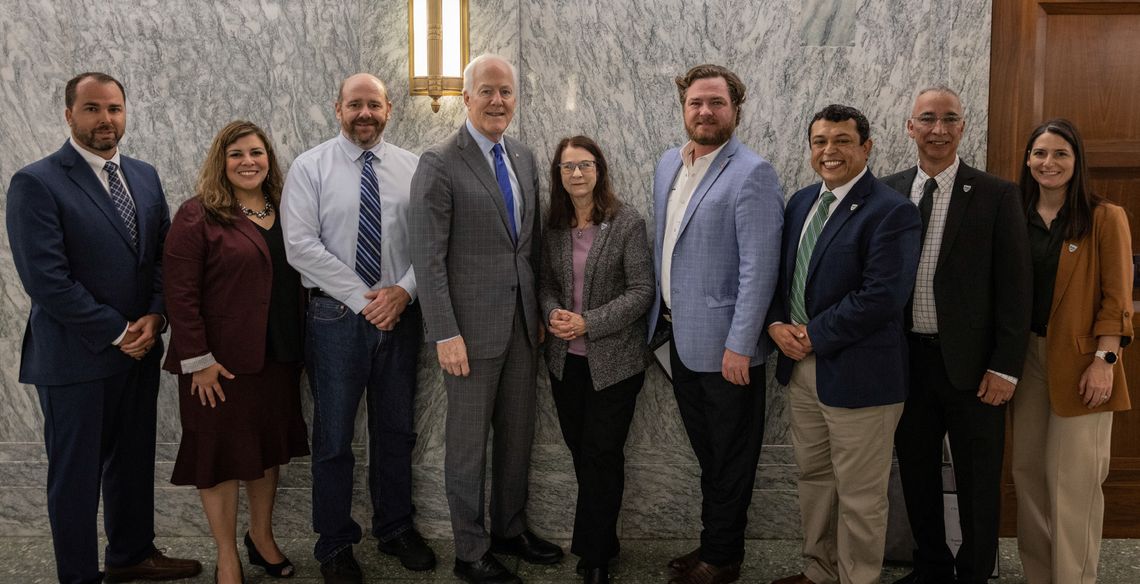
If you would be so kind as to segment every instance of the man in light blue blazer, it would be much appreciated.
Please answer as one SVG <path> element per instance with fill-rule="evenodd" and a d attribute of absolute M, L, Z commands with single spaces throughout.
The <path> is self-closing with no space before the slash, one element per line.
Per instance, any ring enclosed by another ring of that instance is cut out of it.
<path fill-rule="evenodd" d="M 162 247 L 170 223 L 167 203 L 158 175 L 150 164 L 121 155 L 117 147 L 126 127 L 126 95 L 119 81 L 103 73 L 83 73 L 70 80 L 64 89 L 65 114 L 72 136 L 58 151 L 21 169 L 12 177 L 7 200 L 6 223 L 15 266 L 31 305 L 21 351 L 19 381 L 36 386 L 44 418 L 45 445 L 48 459 L 47 502 L 59 582 L 67 584 L 189 578 L 201 571 L 200 562 L 167 557 L 154 546 L 154 467 L 159 366 L 163 351 L 160 333 L 165 324 L 161 267 Z M 101 497 L 106 538 L 104 573 L 100 572 L 97 524 Z"/>
<path fill-rule="evenodd" d="M 746 88 L 734 73 L 717 65 L 698 65 L 676 80 L 690 142 L 663 154 L 654 177 L 655 257 L 658 295 L 650 314 L 650 339 L 658 327 L 673 325 L 671 368 L 675 395 L 686 431 L 701 467 L 702 521 L 701 546 L 669 563 L 676 584 L 732 582 L 739 577 L 745 528 L 763 432 L 765 397 L 764 363 L 773 346 L 764 331 L 764 320 L 777 280 L 782 222 L 782 188 L 770 163 L 740 143 L 733 135 L 739 121 Z"/>

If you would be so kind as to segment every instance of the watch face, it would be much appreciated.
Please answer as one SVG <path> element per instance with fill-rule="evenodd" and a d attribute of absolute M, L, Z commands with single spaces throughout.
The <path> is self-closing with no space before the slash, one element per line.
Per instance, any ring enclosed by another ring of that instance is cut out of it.
<path fill-rule="evenodd" d="M 1117 356 L 1115 352 L 1107 351 L 1105 354 L 1104 359 L 1107 363 L 1111 364 L 1115 364 L 1117 360 Z"/>

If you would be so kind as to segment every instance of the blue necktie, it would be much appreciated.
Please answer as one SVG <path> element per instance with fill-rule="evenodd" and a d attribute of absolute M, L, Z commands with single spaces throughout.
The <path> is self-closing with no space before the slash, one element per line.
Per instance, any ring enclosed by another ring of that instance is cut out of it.
<path fill-rule="evenodd" d="M 369 288 L 381 280 L 381 208 L 378 190 L 378 181 L 372 165 L 374 153 L 366 150 L 363 154 L 363 167 L 361 179 L 360 220 L 356 256 L 355 271 Z"/>
<path fill-rule="evenodd" d="M 114 162 L 109 161 L 104 164 L 104 169 L 108 174 L 108 182 L 111 199 L 119 215 L 130 234 L 134 247 L 138 248 L 138 231 L 135 205 L 133 200 L 126 191 L 117 173 L 118 167 Z"/>
<path fill-rule="evenodd" d="M 511 185 L 509 173 L 502 155 L 503 148 L 501 144 L 497 143 L 492 148 L 494 158 L 496 179 L 503 197 L 507 213 L 510 232 L 513 241 L 517 241 L 517 230 L 515 212 L 513 191 Z"/>

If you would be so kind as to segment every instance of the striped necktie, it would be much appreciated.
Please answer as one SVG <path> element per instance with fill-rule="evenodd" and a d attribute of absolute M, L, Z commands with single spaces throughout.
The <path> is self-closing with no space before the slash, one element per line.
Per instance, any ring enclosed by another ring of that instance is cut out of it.
<path fill-rule="evenodd" d="M 366 150 L 363 154 L 363 167 L 361 179 L 360 218 L 356 256 L 355 271 L 369 288 L 381 280 L 381 208 L 378 187 L 378 182 L 372 164 L 375 154 Z"/>
<path fill-rule="evenodd" d="M 133 200 L 127 192 L 118 175 L 118 165 L 108 160 L 103 167 L 108 176 L 109 194 L 116 209 L 131 237 L 132 242 L 137 250 L 138 244 L 138 230 L 135 205 Z"/>
<path fill-rule="evenodd" d="M 832 192 L 828 191 L 821 196 L 819 205 L 808 226 L 800 242 L 797 253 L 792 285 L 790 293 L 791 316 L 794 322 L 801 324 L 807 324 L 808 320 L 804 299 L 807 272 L 815 245 L 829 214 L 830 206 L 837 199 Z"/>

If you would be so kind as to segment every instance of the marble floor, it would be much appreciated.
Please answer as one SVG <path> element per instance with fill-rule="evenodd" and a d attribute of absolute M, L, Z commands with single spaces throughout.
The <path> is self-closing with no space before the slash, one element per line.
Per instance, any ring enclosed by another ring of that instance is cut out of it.
<path fill-rule="evenodd" d="M 41 537 L 0 537 L 0 584 L 48 584 L 54 581 L 53 555 L 49 538 Z M 692 549 L 696 542 L 683 540 L 625 540 L 621 560 L 613 575 L 613 581 L 625 584 L 662 583 L 667 581 L 665 564 L 668 559 Z M 374 540 L 367 540 L 355 549 L 369 583 L 459 582 L 451 573 L 453 557 L 450 542 L 431 541 L 441 564 L 433 572 L 415 573 L 404 571 L 395 560 L 381 554 L 375 549 Z M 791 540 L 748 540 L 747 556 L 740 583 L 765 583 L 799 570 L 798 542 Z M 1140 584 L 1140 540 L 1107 540 L 1101 552 L 1100 584 Z M 156 543 L 166 548 L 171 555 L 201 559 L 206 567 L 198 578 L 181 582 L 204 584 L 212 582 L 212 541 L 206 538 L 163 538 Z M 311 539 L 281 539 L 279 544 L 298 566 L 298 576 L 288 582 L 298 584 L 317 584 L 321 582 L 318 566 L 310 556 Z M 528 584 L 579 582 L 574 570 L 574 558 L 570 557 L 560 565 L 540 567 L 508 562 Z M 1001 542 L 1001 578 L 991 581 L 1000 584 L 1023 583 L 1014 540 L 1006 539 Z M 882 582 L 889 583 L 910 571 L 906 566 L 889 566 L 884 569 Z M 252 569 L 246 564 L 250 584 L 273 582 L 259 569 Z"/>

